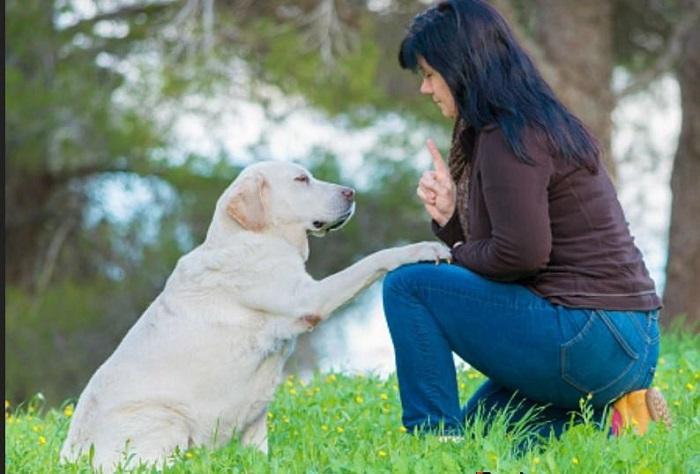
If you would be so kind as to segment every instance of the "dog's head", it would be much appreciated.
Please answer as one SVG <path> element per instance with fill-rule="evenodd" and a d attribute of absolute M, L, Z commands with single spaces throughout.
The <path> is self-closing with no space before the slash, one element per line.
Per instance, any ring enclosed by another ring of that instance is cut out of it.
<path fill-rule="evenodd" d="M 324 235 L 328 232 L 342 227 L 351 217 L 355 210 L 354 192 L 351 188 L 315 179 L 308 170 L 296 164 L 285 162 L 270 161 L 257 163 L 245 168 L 223 195 L 219 205 L 225 208 L 226 214 L 246 230 L 261 232 L 278 227 L 297 227 L 315 235 Z"/>

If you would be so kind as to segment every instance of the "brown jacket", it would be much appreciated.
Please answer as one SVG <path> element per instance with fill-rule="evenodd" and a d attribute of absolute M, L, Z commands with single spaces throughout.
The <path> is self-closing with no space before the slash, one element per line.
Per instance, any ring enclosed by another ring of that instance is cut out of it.
<path fill-rule="evenodd" d="M 535 130 L 529 129 L 523 135 L 523 143 L 534 165 L 526 164 L 519 160 L 511 150 L 500 128 L 494 125 L 483 128 L 477 136 L 473 151 L 468 191 L 468 241 L 453 249 L 453 257 L 456 263 L 490 279 L 520 283 L 554 303 L 570 307 L 621 310 L 650 310 L 659 308 L 661 304 L 640 253 L 635 245 L 612 183 L 602 164 L 596 174 L 552 154 L 545 142 Z M 438 237 L 450 246 L 464 239 L 459 213 L 455 213 L 442 229 L 433 220 L 433 230 Z"/>

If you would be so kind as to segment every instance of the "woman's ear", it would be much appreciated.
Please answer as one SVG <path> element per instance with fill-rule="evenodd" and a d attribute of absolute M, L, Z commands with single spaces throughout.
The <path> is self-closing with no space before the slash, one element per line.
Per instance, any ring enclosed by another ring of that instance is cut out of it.
<path fill-rule="evenodd" d="M 247 230 L 258 232 L 264 230 L 267 225 L 267 220 L 263 194 L 264 194 L 267 183 L 262 175 L 256 174 L 245 178 L 234 186 L 226 210 L 228 215 L 238 222 L 241 226 Z"/>

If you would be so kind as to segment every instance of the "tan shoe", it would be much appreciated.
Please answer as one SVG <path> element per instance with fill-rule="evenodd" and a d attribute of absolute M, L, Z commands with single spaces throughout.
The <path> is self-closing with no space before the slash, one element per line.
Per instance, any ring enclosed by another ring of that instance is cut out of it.
<path fill-rule="evenodd" d="M 651 388 L 629 392 L 618 399 L 613 405 L 612 432 L 615 436 L 621 435 L 625 430 L 631 426 L 634 432 L 640 435 L 644 435 L 648 428 L 649 421 L 661 421 L 670 430 L 672 426 L 672 423 L 668 406 L 661 392 L 655 388 Z"/>

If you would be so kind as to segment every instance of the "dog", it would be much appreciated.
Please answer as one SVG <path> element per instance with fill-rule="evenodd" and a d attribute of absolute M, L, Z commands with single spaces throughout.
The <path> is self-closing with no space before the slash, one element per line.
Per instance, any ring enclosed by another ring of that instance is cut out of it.
<path fill-rule="evenodd" d="M 355 212 L 354 189 L 315 179 L 304 167 L 288 162 L 264 161 L 246 167 L 219 197 L 204 243 L 180 258 L 161 292 L 125 336 L 113 354 L 97 369 L 79 398 L 61 453 L 62 461 L 73 461 L 93 449 L 93 465 L 111 473 L 120 461 L 151 463 L 166 461 L 172 451 L 202 445 L 214 448 L 227 444 L 235 433 L 243 443 L 267 452 L 266 414 L 297 336 L 314 328 L 335 310 L 387 272 L 409 262 L 449 260 L 450 250 L 439 242 L 424 242 L 381 250 L 332 275 L 316 281 L 304 269 L 309 254 L 308 233 L 321 236 L 344 225 Z"/>

